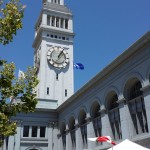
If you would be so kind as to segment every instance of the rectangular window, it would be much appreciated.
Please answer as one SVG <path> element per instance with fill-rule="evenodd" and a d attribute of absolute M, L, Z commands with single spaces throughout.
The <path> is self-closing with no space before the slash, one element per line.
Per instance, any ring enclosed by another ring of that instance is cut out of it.
<path fill-rule="evenodd" d="M 59 18 L 56 18 L 56 27 L 59 27 Z"/>
<path fill-rule="evenodd" d="M 23 131 L 23 137 L 29 137 L 29 126 L 24 126 Z"/>
<path fill-rule="evenodd" d="M 62 17 L 61 19 L 61 28 L 63 28 L 63 23 L 64 19 Z"/>
<path fill-rule="evenodd" d="M 51 16 L 47 15 L 47 25 L 50 26 L 50 17 Z"/>
<path fill-rule="evenodd" d="M 45 135 L 46 127 L 42 126 L 40 128 L 40 137 L 45 137 Z"/>
<path fill-rule="evenodd" d="M 67 98 L 67 89 L 65 89 L 65 95 Z"/>
<path fill-rule="evenodd" d="M 37 137 L 37 126 L 32 126 L 32 137 Z"/>
<path fill-rule="evenodd" d="M 56 75 L 56 80 L 58 80 L 58 72 Z"/>
<path fill-rule="evenodd" d="M 49 87 L 47 87 L 47 95 L 49 95 Z"/>
<path fill-rule="evenodd" d="M 52 20 L 51 25 L 54 26 L 55 26 L 55 17 L 52 17 Z"/>
<path fill-rule="evenodd" d="M 68 29 L 68 19 L 65 19 L 65 29 Z"/>

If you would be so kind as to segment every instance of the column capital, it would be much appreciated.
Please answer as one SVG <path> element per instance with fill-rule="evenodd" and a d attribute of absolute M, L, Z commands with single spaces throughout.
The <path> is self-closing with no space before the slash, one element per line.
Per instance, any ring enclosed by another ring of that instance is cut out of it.
<path fill-rule="evenodd" d="M 90 116 L 86 118 L 85 119 L 87 123 L 91 122 L 92 118 Z"/>
<path fill-rule="evenodd" d="M 21 120 L 16 120 L 17 126 L 20 127 L 22 125 L 23 121 Z"/>
<path fill-rule="evenodd" d="M 58 122 L 52 121 L 50 122 L 48 122 L 48 126 L 53 128 L 58 126 Z"/>
<path fill-rule="evenodd" d="M 149 84 L 145 86 L 140 89 L 141 91 L 145 92 L 149 90 L 150 90 L 150 84 Z"/>
<path fill-rule="evenodd" d="M 80 124 L 78 123 L 75 124 L 75 129 L 78 129 L 80 126 Z"/>
<path fill-rule="evenodd" d="M 126 104 L 126 100 L 123 96 L 120 100 L 119 98 L 117 102 L 119 104 L 123 103 Z"/>
<path fill-rule="evenodd" d="M 106 113 L 106 109 L 104 105 L 102 105 L 99 111 L 101 114 L 105 114 Z"/>
<path fill-rule="evenodd" d="M 68 129 L 64 130 L 66 131 L 66 134 L 68 134 L 70 130 Z"/>

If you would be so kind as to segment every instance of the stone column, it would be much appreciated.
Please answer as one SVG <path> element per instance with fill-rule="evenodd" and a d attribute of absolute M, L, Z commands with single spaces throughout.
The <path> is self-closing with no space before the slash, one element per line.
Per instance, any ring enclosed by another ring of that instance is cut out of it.
<path fill-rule="evenodd" d="M 9 136 L 8 149 L 9 150 L 14 150 L 14 136 Z"/>
<path fill-rule="evenodd" d="M 72 145 L 71 136 L 68 128 L 67 126 L 66 133 L 66 150 L 71 150 L 72 149 Z"/>
<path fill-rule="evenodd" d="M 43 14 L 42 19 L 42 23 L 43 25 L 47 25 L 47 14 Z"/>
<path fill-rule="evenodd" d="M 95 136 L 94 127 L 93 126 L 92 119 L 88 114 L 87 116 L 89 117 L 86 118 L 87 124 L 87 138 L 94 138 Z M 88 150 L 90 150 L 94 149 L 95 145 L 95 142 L 87 140 L 88 146 Z"/>
<path fill-rule="evenodd" d="M 60 0 L 60 5 L 64 5 L 64 0 Z"/>
<path fill-rule="evenodd" d="M 56 27 L 56 17 L 54 17 L 54 27 Z"/>
<path fill-rule="evenodd" d="M 38 125 L 37 130 L 37 138 L 40 138 L 40 127 Z"/>
<path fill-rule="evenodd" d="M 3 143 L 2 150 L 7 150 L 6 143 L 6 138 L 4 138 Z"/>
<path fill-rule="evenodd" d="M 52 16 L 48 17 L 50 18 L 50 26 L 52 26 Z"/>
<path fill-rule="evenodd" d="M 58 122 L 55 122 L 53 130 L 53 150 L 58 150 L 58 136 L 57 138 L 58 132 Z"/>
<path fill-rule="evenodd" d="M 83 150 L 83 142 L 80 128 L 78 123 L 75 124 L 76 134 L 75 133 L 76 137 L 76 150 Z"/>
<path fill-rule="evenodd" d="M 131 128 L 131 125 L 129 125 L 133 122 L 132 121 L 128 107 L 128 104 L 127 106 L 126 101 L 124 97 L 122 96 L 118 98 L 119 107 L 120 119 L 121 127 L 122 137 L 123 141 L 125 139 L 130 139 L 131 137 L 131 130 L 130 132 Z"/>
<path fill-rule="evenodd" d="M 63 17 L 63 27 L 65 30 L 65 19 Z"/>
<path fill-rule="evenodd" d="M 62 150 L 63 148 L 62 137 L 60 133 L 57 135 L 58 139 L 58 150 Z"/>
<path fill-rule="evenodd" d="M 55 122 L 49 122 L 48 125 L 48 136 L 47 134 L 48 138 L 48 149 L 54 150 L 54 134 Z"/>
<path fill-rule="evenodd" d="M 15 135 L 15 150 L 20 150 L 20 146 L 21 132 L 21 126 L 22 122 L 23 121 L 19 120 L 17 122 L 17 133 Z"/>
<path fill-rule="evenodd" d="M 141 89 L 143 91 L 143 95 L 144 99 L 145 107 L 147 117 L 148 129 L 150 133 L 150 84 L 148 85 L 147 85 Z"/>
<path fill-rule="evenodd" d="M 59 18 L 59 28 L 61 28 L 61 18 Z"/>
<path fill-rule="evenodd" d="M 68 23 L 68 28 L 69 30 L 73 30 L 73 22 L 71 18 L 69 18 Z"/>
<path fill-rule="evenodd" d="M 101 108 L 100 112 L 101 116 L 102 130 L 102 136 L 110 136 L 113 140 L 113 136 L 111 126 L 109 120 L 108 114 L 104 106 L 101 106 Z M 105 146 L 110 146 L 110 144 L 105 142 L 101 143 Z"/>

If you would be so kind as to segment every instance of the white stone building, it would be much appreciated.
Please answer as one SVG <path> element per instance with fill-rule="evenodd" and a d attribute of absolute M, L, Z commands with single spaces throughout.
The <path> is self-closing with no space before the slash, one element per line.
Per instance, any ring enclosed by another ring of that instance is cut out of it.
<path fill-rule="evenodd" d="M 64 0 L 43 0 L 43 7 L 35 27 L 35 38 L 33 44 L 34 50 L 34 65 L 38 68 L 37 75 L 40 81 L 39 85 L 37 86 L 38 100 L 39 101 L 35 113 L 25 114 L 20 114 L 14 119 L 18 121 L 17 133 L 15 136 L 11 136 L 5 141 L 3 149 L 6 150 L 81 150 L 85 149 L 92 150 L 105 150 L 110 147 L 110 144 L 104 143 L 97 143 L 86 140 L 89 137 L 105 136 L 107 135 L 111 136 L 113 140 L 118 143 L 127 138 L 144 146 L 150 148 L 150 32 L 147 33 L 135 43 L 114 60 L 78 91 L 74 95 L 73 70 L 73 41 L 74 37 L 73 26 L 73 17 L 71 12 L 64 4 Z"/>

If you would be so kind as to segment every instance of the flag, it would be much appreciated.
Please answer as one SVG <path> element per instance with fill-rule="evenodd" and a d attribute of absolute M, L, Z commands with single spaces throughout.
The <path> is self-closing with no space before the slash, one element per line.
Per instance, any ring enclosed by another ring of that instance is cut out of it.
<path fill-rule="evenodd" d="M 25 75 L 23 71 L 19 70 L 18 75 L 19 80 L 21 78 L 25 78 Z"/>
<path fill-rule="evenodd" d="M 107 142 L 113 145 L 115 145 L 117 144 L 113 141 L 112 141 L 110 136 L 102 136 L 100 137 L 92 138 L 88 138 L 88 140 L 92 141 L 103 142 Z"/>
<path fill-rule="evenodd" d="M 75 63 L 74 66 L 74 68 L 82 70 L 84 70 L 84 65 L 80 63 Z"/>

